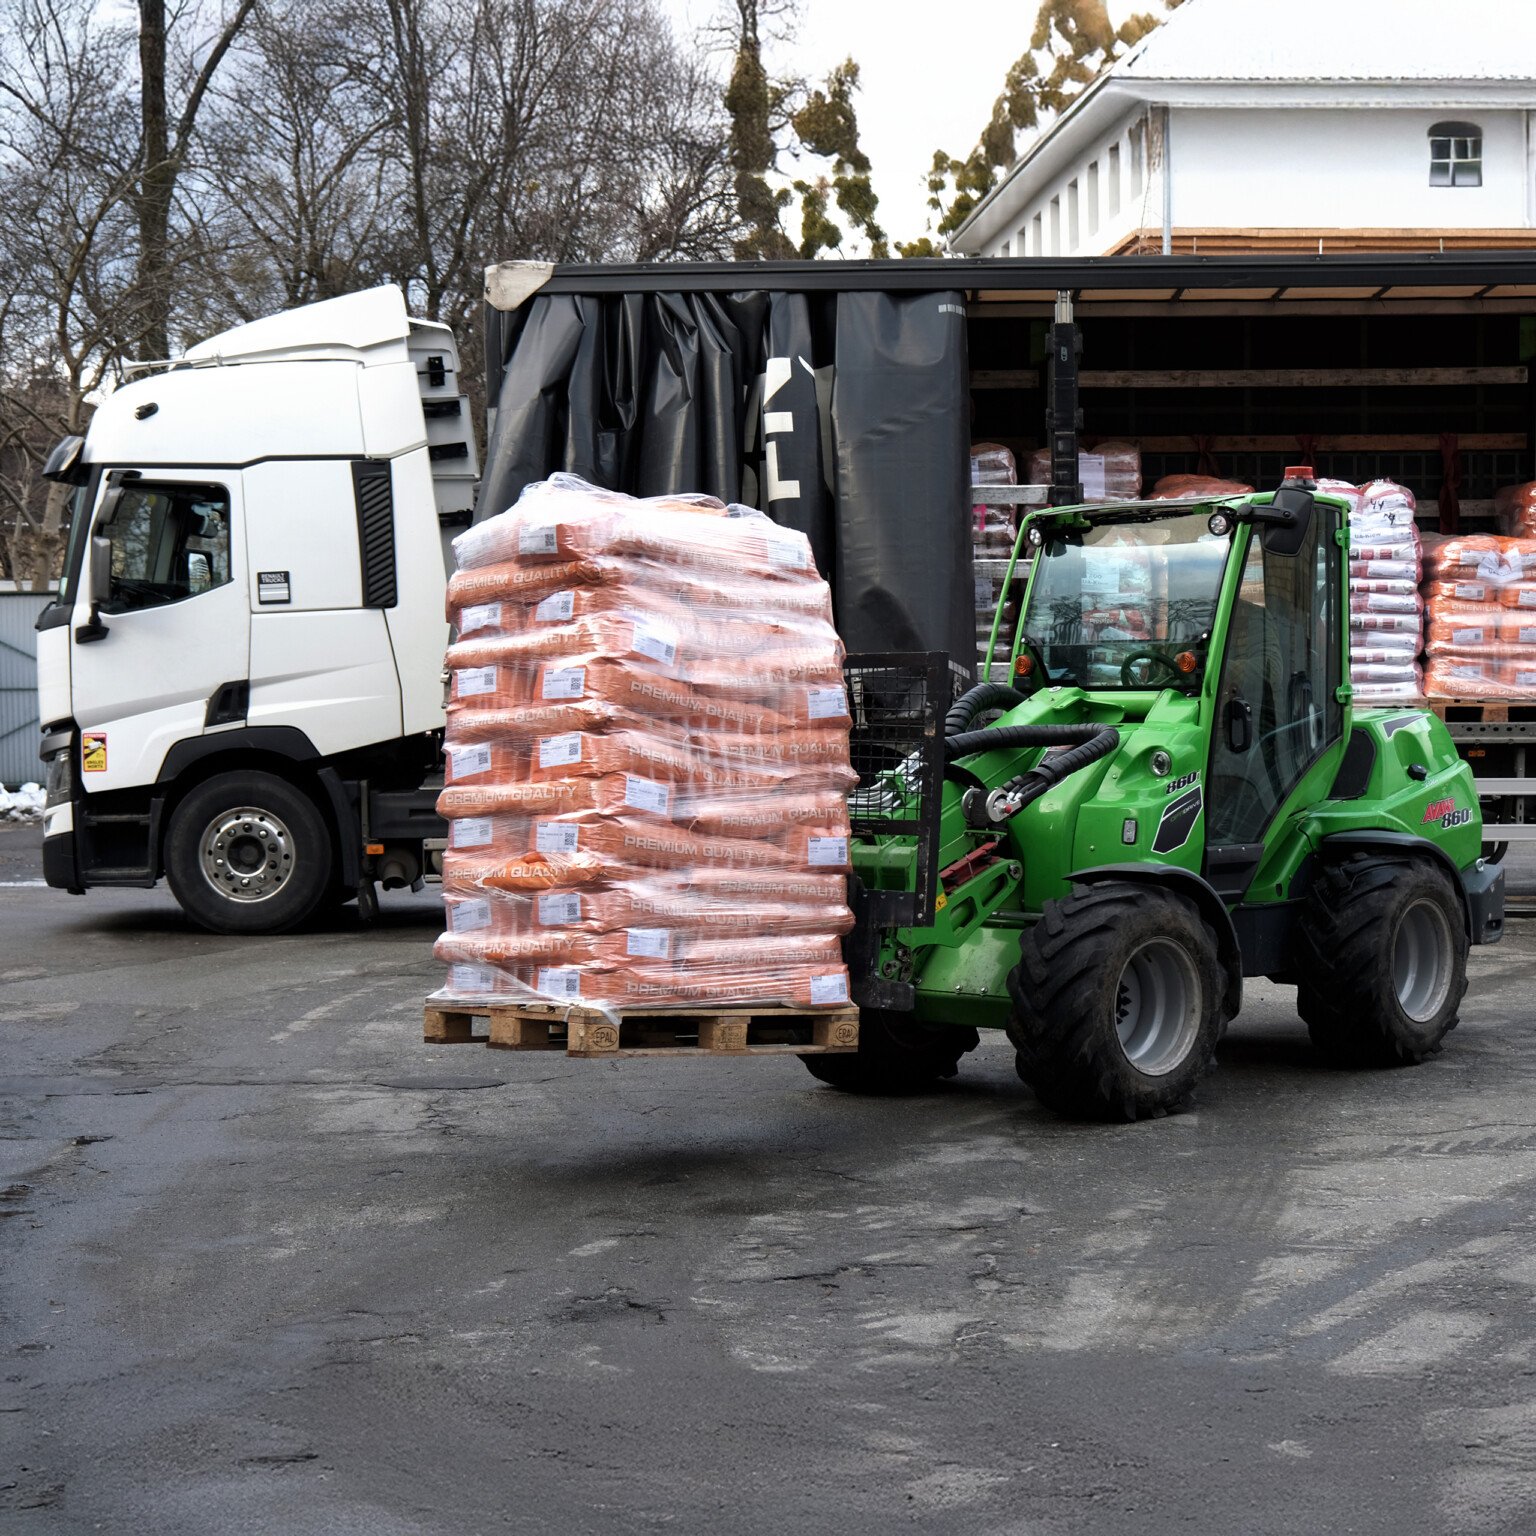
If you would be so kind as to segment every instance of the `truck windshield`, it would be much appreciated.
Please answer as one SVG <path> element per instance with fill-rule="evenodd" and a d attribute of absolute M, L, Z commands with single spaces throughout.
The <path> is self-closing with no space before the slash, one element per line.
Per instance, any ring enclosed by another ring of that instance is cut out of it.
<path fill-rule="evenodd" d="M 1023 638 L 1052 683 L 1068 683 L 1087 688 L 1197 688 L 1202 677 L 1230 539 L 1209 532 L 1209 510 L 1142 523 L 1112 522 L 1091 527 L 1047 529 L 1022 622 Z"/>

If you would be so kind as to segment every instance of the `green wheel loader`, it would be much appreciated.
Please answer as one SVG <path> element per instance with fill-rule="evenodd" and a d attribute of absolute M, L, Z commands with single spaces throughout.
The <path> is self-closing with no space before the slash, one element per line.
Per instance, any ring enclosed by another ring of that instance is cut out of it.
<path fill-rule="evenodd" d="M 1006 683 L 985 681 L 955 699 L 944 657 L 850 657 L 848 677 L 854 714 L 854 929 L 847 952 L 862 1024 L 859 1054 L 803 1057 L 817 1078 L 851 1091 L 904 1091 L 952 1074 L 983 1028 L 1007 1031 L 1021 1076 L 1045 1105 L 1070 1116 L 1135 1120 L 1185 1107 L 1255 974 L 1296 986 L 1298 1011 L 1320 1053 L 1344 1066 L 1421 1062 L 1457 1022 L 1469 945 L 1496 942 L 1503 929 L 1503 869 L 1485 857 L 1474 777 L 1439 720 L 1413 707 L 1354 708 L 1349 680 L 1348 509 L 1294 471 L 1277 492 L 1223 500 L 1080 505 L 1026 514 L 1013 555 L 1033 555 Z"/>

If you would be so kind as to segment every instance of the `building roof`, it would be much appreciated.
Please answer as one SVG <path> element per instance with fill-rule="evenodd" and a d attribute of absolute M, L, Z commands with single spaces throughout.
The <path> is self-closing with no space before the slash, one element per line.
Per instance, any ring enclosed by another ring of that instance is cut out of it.
<path fill-rule="evenodd" d="M 1450 7 L 1442 0 L 1188 0 L 1109 73 L 1136 80 L 1236 82 L 1536 80 L 1536 7 L 1527 0 L 1462 0 Z"/>

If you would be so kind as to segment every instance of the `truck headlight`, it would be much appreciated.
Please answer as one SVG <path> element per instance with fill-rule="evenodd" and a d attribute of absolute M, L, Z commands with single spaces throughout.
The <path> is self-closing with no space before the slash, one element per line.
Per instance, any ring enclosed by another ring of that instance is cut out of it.
<path fill-rule="evenodd" d="M 45 809 L 67 803 L 72 799 L 72 750 L 66 749 L 56 753 L 47 760 L 45 783 Z"/>

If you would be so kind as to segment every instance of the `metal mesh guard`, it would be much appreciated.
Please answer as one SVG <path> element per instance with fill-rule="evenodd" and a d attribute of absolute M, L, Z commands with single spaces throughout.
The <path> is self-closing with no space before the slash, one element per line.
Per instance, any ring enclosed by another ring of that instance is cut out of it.
<path fill-rule="evenodd" d="M 925 926 L 933 921 L 943 772 L 943 719 L 953 699 L 968 680 L 962 670 L 953 668 L 944 653 L 850 655 L 844 665 L 853 723 L 850 740 L 851 762 L 860 779 L 849 795 L 850 820 L 855 837 L 904 836 L 916 839 L 915 889 L 908 891 L 873 891 L 866 893 L 869 920 L 884 926 Z"/>

